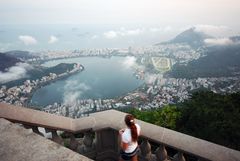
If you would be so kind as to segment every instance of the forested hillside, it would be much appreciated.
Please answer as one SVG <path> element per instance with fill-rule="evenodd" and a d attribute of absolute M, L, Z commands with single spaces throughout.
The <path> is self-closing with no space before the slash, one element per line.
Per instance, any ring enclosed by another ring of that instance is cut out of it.
<path fill-rule="evenodd" d="M 198 92 L 193 93 L 191 99 L 188 100 L 181 104 L 173 105 L 166 106 L 160 109 L 148 111 L 130 110 L 129 112 L 133 114 L 136 118 L 161 126 L 165 127 L 187 134 L 200 138 L 222 145 L 239 150 L 240 150 L 240 93 L 222 95 L 211 92 L 205 91 Z"/>

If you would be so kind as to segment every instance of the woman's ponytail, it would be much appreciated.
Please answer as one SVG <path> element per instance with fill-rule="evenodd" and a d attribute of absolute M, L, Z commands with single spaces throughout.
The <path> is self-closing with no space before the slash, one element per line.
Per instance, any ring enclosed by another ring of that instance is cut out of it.
<path fill-rule="evenodd" d="M 131 115 L 129 114 L 125 116 L 125 122 L 127 126 L 131 129 L 131 133 L 132 141 L 135 142 L 137 141 L 138 137 L 137 128 L 134 122 L 134 117 Z"/>

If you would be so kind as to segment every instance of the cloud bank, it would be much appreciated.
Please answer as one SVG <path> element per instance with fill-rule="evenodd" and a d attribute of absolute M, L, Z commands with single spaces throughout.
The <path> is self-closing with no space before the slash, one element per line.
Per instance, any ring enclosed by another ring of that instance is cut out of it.
<path fill-rule="evenodd" d="M 195 31 L 198 32 L 202 32 L 208 35 L 215 36 L 224 36 L 228 35 L 228 36 L 232 34 L 232 30 L 228 27 L 227 26 L 223 26 L 207 25 L 196 25 L 195 27 Z"/>
<path fill-rule="evenodd" d="M 103 33 L 104 37 L 108 39 L 112 39 L 120 37 L 129 36 L 134 36 L 142 34 L 144 32 L 144 28 L 139 28 L 128 30 L 122 27 L 122 28 L 119 29 L 121 30 L 117 30 L 113 31 L 115 30 L 108 31 Z"/>
<path fill-rule="evenodd" d="M 4 83 L 15 80 L 22 78 L 27 77 L 27 70 L 32 68 L 29 64 L 23 63 L 17 63 L 16 66 L 11 67 L 6 70 L 6 72 L 0 72 L 0 83 Z"/>
<path fill-rule="evenodd" d="M 234 43 L 231 39 L 227 38 L 214 38 L 212 39 L 205 39 L 204 42 L 206 45 L 211 46 L 222 46 L 229 45 L 233 45 Z"/>
<path fill-rule="evenodd" d="M 158 74 L 146 74 L 144 80 L 145 78 L 145 82 L 148 84 L 153 84 L 157 78 L 158 76 Z"/>
<path fill-rule="evenodd" d="M 58 39 L 57 37 L 52 35 L 53 36 L 50 36 L 48 43 L 51 44 L 55 43 L 59 40 Z"/>
<path fill-rule="evenodd" d="M 123 67 L 127 68 L 131 68 L 132 67 L 136 64 L 136 58 L 132 56 L 127 56 L 123 61 L 122 63 Z"/>
<path fill-rule="evenodd" d="M 32 45 L 37 44 L 37 40 L 33 37 L 28 35 L 21 35 L 18 37 L 20 41 L 21 40 L 25 45 Z"/>
<path fill-rule="evenodd" d="M 109 32 L 105 32 L 103 35 L 106 37 L 104 38 L 111 39 L 118 37 L 118 33 L 115 31 L 107 31 Z"/>
<path fill-rule="evenodd" d="M 64 87 L 63 102 L 66 105 L 72 105 L 76 104 L 76 102 L 86 90 L 87 91 L 91 89 L 91 87 L 84 83 L 82 83 L 77 80 L 68 80 L 70 81 L 66 81 L 66 83 Z"/>
<path fill-rule="evenodd" d="M 96 35 L 94 35 L 90 37 L 92 38 L 90 39 L 96 39 L 100 36 Z"/>

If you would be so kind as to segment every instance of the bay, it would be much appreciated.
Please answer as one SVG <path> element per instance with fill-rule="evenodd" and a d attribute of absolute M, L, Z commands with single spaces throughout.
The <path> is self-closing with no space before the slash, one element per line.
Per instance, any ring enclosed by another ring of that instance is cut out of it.
<path fill-rule="evenodd" d="M 133 75 L 134 71 L 132 67 L 127 65 L 130 57 L 113 57 L 109 58 L 95 57 L 81 57 L 79 58 L 63 59 L 59 60 L 51 61 L 44 63 L 43 66 L 52 66 L 56 65 L 60 63 L 78 63 L 82 64 L 85 68 L 85 70 L 81 72 L 71 76 L 65 79 L 57 81 L 39 89 L 33 94 L 31 102 L 36 105 L 41 106 L 45 106 L 56 102 L 61 103 L 72 103 L 77 100 L 86 99 L 106 99 L 115 98 L 124 95 L 142 85 L 143 81 L 138 79 Z"/>

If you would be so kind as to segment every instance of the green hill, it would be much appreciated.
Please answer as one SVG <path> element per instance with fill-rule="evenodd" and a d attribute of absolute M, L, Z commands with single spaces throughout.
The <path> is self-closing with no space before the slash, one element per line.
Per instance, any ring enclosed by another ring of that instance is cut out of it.
<path fill-rule="evenodd" d="M 194 93 L 190 99 L 181 104 L 166 106 L 160 109 L 144 111 L 132 110 L 130 111 L 136 118 L 161 126 L 165 127 L 184 133 L 206 140 L 222 145 L 235 149 L 240 150 L 240 98 L 240 93 L 222 95 L 211 92 L 204 91 Z"/>
<path fill-rule="evenodd" d="M 27 72 L 28 77 L 13 81 L 4 84 L 0 84 L 0 86 L 3 85 L 7 85 L 5 86 L 9 87 L 15 86 L 23 84 L 24 81 L 29 80 L 34 80 L 42 78 L 44 76 L 50 75 L 48 74 L 51 73 L 59 74 L 64 73 L 64 72 L 72 70 L 74 66 L 74 64 L 61 63 L 53 67 L 50 67 L 34 66 L 35 67 Z"/>
<path fill-rule="evenodd" d="M 12 66 L 15 66 L 16 62 L 17 63 L 22 61 L 12 56 L 2 53 L 0 53 L 0 71 L 4 71 L 7 67 L 8 68 Z"/>
<path fill-rule="evenodd" d="M 187 78 L 208 77 L 216 77 L 229 76 L 233 76 L 240 75 L 240 45 L 229 45 L 231 46 L 214 47 L 208 48 L 208 51 L 206 52 L 206 56 L 190 62 L 186 65 L 176 64 L 172 67 L 172 70 L 167 73 L 168 76 L 178 78 Z"/>

